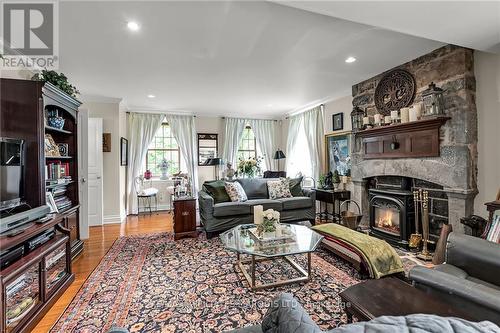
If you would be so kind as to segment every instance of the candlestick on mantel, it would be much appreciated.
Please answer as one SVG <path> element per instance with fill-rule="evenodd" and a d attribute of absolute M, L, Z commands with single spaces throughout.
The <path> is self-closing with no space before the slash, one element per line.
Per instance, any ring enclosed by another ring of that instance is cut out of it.
<path fill-rule="evenodd" d="M 392 122 L 396 123 L 399 117 L 399 113 L 398 110 L 393 110 L 395 111 L 391 111 L 391 116 Z"/>
<path fill-rule="evenodd" d="M 380 125 L 382 120 L 382 115 L 377 113 L 377 114 L 374 115 L 374 124 L 376 125 Z"/>
<path fill-rule="evenodd" d="M 406 107 L 401 109 L 401 123 L 405 123 L 409 122 L 409 108 Z"/>
<path fill-rule="evenodd" d="M 254 224 L 257 225 L 262 224 L 263 220 L 263 206 L 261 205 L 256 205 L 253 210 L 254 216 Z"/>

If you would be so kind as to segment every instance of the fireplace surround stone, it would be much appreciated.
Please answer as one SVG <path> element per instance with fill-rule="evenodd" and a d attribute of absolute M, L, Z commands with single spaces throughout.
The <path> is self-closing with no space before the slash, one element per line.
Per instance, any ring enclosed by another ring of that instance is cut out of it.
<path fill-rule="evenodd" d="M 474 199 L 477 193 L 477 117 L 475 99 L 475 86 L 473 50 L 452 45 L 448 45 L 397 67 L 405 69 L 414 75 L 417 85 L 416 103 L 421 102 L 421 94 L 431 82 L 444 89 L 444 99 L 445 115 L 451 117 L 440 129 L 440 156 L 429 158 L 371 159 L 364 159 L 359 138 L 355 138 L 352 155 L 352 198 L 361 204 L 363 215 L 362 226 L 369 227 L 368 179 L 378 176 L 394 176 L 409 177 L 440 185 L 448 200 L 448 219 L 454 231 L 463 233 L 464 229 L 459 221 L 461 217 L 468 216 L 473 213 Z M 374 94 L 376 86 L 385 73 L 381 74 L 352 86 L 353 105 L 366 109 L 369 115 L 375 114 Z"/>

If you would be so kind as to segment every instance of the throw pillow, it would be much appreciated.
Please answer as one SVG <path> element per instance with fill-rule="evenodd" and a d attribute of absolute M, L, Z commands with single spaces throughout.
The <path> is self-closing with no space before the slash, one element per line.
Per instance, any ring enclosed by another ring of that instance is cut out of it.
<path fill-rule="evenodd" d="M 287 198 L 292 197 L 292 194 L 291 194 L 288 180 L 286 178 L 282 178 L 279 180 L 273 181 L 269 181 L 267 182 L 269 195 L 269 198 L 272 199 Z"/>
<path fill-rule="evenodd" d="M 241 185 L 237 182 L 227 182 L 226 181 L 225 186 L 226 191 L 232 202 L 240 202 L 247 201 L 248 199 L 246 194 L 244 190 Z"/>
<path fill-rule="evenodd" d="M 225 184 L 225 182 L 221 180 L 216 180 L 218 181 L 205 182 L 204 185 L 205 188 L 207 193 L 214 199 L 214 204 L 225 202 L 230 202 L 231 200 L 229 196 L 226 191 Z"/>
<path fill-rule="evenodd" d="M 290 191 L 293 197 L 303 196 L 302 188 L 301 185 L 303 178 L 304 177 L 300 177 L 296 178 L 287 178 L 289 182 Z"/>

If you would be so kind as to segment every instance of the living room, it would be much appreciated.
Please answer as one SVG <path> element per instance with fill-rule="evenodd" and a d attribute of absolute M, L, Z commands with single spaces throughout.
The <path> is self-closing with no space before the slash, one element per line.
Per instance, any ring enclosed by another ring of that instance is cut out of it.
<path fill-rule="evenodd" d="M 0 332 L 381 332 L 500 332 L 500 156 L 497 133 L 500 122 L 500 1 L 407 2 L 403 1 L 346 2 L 336 1 L 181 1 L 61 1 L 25 2 L 2 1 L 0 149 L 0 293 Z"/>

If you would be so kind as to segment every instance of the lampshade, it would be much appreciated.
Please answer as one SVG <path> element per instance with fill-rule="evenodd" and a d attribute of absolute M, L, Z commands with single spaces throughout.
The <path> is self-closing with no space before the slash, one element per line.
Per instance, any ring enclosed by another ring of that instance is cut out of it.
<path fill-rule="evenodd" d="M 205 161 L 204 165 L 211 166 L 219 165 L 223 164 L 223 162 L 221 158 L 209 158 Z"/>
<path fill-rule="evenodd" d="M 278 149 L 275 153 L 274 155 L 274 159 L 278 159 L 277 160 L 286 158 L 286 157 L 282 150 Z"/>

